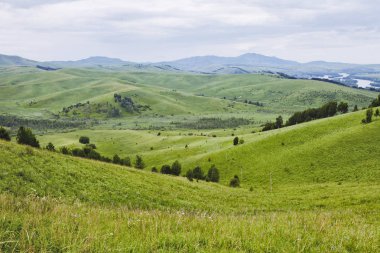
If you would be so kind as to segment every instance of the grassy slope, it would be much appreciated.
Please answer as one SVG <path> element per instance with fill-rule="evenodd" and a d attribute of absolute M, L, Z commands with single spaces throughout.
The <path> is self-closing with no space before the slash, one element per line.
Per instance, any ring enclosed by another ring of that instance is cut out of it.
<path fill-rule="evenodd" d="M 252 136 L 256 139 L 239 147 L 229 148 L 224 151 L 230 159 L 249 154 L 250 159 L 260 161 L 259 156 L 273 167 L 273 191 L 269 190 L 267 174 L 252 167 L 251 174 L 244 170 L 244 186 L 248 185 L 247 178 L 252 176 L 250 183 L 258 182 L 262 187 L 255 187 L 252 192 L 245 189 L 232 189 L 219 184 L 190 182 L 183 178 L 176 178 L 47 152 L 0 141 L 0 162 L 1 216 L 0 229 L 1 249 L 5 251 L 18 250 L 41 251 L 49 250 L 94 251 L 115 250 L 191 252 L 208 251 L 243 252 L 247 251 L 296 252 L 324 252 L 328 251 L 351 252 L 376 252 L 379 247 L 379 212 L 380 196 L 378 159 L 370 149 L 378 154 L 375 143 L 370 142 L 379 126 L 379 121 L 363 126 L 357 123 L 362 113 L 358 113 L 310 123 L 275 132 Z M 299 164 L 302 159 L 308 164 L 310 155 L 327 154 L 327 148 L 330 156 L 324 158 L 324 163 L 318 163 L 314 160 L 316 168 L 312 172 L 308 166 L 303 167 Z M 287 151 L 276 151 L 277 145 L 303 158 L 285 157 L 291 173 L 275 167 Z M 320 169 L 326 177 L 324 182 L 312 180 Z M 355 141 L 355 146 L 363 151 L 355 156 L 350 145 Z M 309 135 L 324 143 L 323 147 L 316 145 Z M 253 155 L 252 148 L 266 151 Z M 268 149 L 276 153 L 267 158 Z M 279 139 L 285 141 L 285 147 L 278 143 Z M 331 165 L 342 164 L 339 170 Z M 223 178 L 228 171 L 222 170 Z"/>
<path fill-rule="evenodd" d="M 184 132 L 162 132 L 161 136 L 157 136 L 157 131 L 105 130 L 84 130 L 39 137 L 44 145 L 51 141 L 58 146 L 79 146 L 78 140 L 81 135 L 88 135 L 92 142 L 96 144 L 100 152 L 111 157 L 116 154 L 133 158 L 137 154 L 142 155 L 149 169 L 153 166 L 159 167 L 163 164 L 170 164 L 177 159 L 184 165 L 183 172 L 198 165 L 207 170 L 213 163 L 221 170 L 222 182 L 227 185 L 229 180 L 235 174 L 240 175 L 244 188 L 252 186 L 256 188 L 267 187 L 270 174 L 275 188 L 284 184 L 290 184 L 332 182 L 337 183 L 342 181 L 357 182 L 375 182 L 380 176 L 380 168 L 378 164 L 380 149 L 380 137 L 377 133 L 380 126 L 380 120 L 376 118 L 373 123 L 366 125 L 360 123 L 364 115 L 364 110 L 359 112 L 342 115 L 329 119 L 320 120 L 278 130 L 262 133 L 242 133 L 238 136 L 246 141 L 244 145 L 232 146 L 232 131 L 208 132 L 217 134 L 216 138 L 208 136 L 200 136 L 200 131 L 190 131 L 198 135 L 189 136 Z"/>
<path fill-rule="evenodd" d="M 85 69 L 67 69 L 51 72 L 42 71 L 31 68 L 13 68 L 9 69 L 0 69 L 1 80 L 0 85 L 0 98 L 1 112 L 31 116 L 42 116 L 49 117 L 51 113 L 57 113 L 63 108 L 81 102 L 101 103 L 112 102 L 114 92 L 132 94 L 137 103 L 152 105 L 152 111 L 143 112 L 142 116 L 147 116 L 161 115 L 166 116 L 175 115 L 198 116 L 206 114 L 221 116 L 242 115 L 250 118 L 254 117 L 259 121 L 265 121 L 279 114 L 287 115 L 295 111 L 313 106 L 318 106 L 322 103 L 333 99 L 347 101 L 352 105 L 366 106 L 377 93 L 363 90 L 357 90 L 327 83 L 301 80 L 287 80 L 265 75 L 231 75 L 215 76 L 178 74 L 105 71 Z M 232 108 L 231 101 L 220 99 L 224 97 L 246 99 L 263 102 L 265 107 L 260 107 L 238 103 Z M 203 93 L 205 97 L 194 96 Z M 154 119 L 159 122 L 159 117 Z"/>

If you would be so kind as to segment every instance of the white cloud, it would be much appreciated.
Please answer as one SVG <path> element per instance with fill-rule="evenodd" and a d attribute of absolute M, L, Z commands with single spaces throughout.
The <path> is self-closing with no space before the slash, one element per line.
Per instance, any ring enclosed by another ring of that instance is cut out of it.
<path fill-rule="evenodd" d="M 209 54 L 230 55 L 250 52 L 256 52 L 282 56 L 292 59 L 313 60 L 318 56 L 327 57 L 322 51 L 329 52 L 328 58 L 332 60 L 347 60 L 361 62 L 375 62 L 380 57 L 379 53 L 364 55 L 359 52 L 361 47 L 375 49 L 380 53 L 380 39 L 374 31 L 379 31 L 380 19 L 377 14 L 380 8 L 373 0 L 349 0 L 345 1 L 331 0 L 310 1 L 292 0 L 178 0 L 141 0 L 137 1 L 127 0 L 78 0 L 67 1 L 63 0 L 49 1 L 45 0 L 13 1 L 0 1 L 0 53 L 17 54 L 37 59 L 74 59 L 94 55 L 106 55 L 133 60 L 163 60 L 199 54 Z M 355 49 L 357 53 L 350 53 L 351 57 L 342 57 L 343 53 Z"/>

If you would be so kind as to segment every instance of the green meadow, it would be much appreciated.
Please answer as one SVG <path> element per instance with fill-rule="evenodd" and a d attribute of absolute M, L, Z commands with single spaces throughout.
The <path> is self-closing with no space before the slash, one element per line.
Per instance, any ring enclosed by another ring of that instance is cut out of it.
<path fill-rule="evenodd" d="M 0 115 L 7 115 L 12 142 L 0 141 L 0 252 L 379 252 L 380 248 L 380 118 L 374 116 L 371 123 L 361 124 L 366 111 L 351 112 L 355 104 L 360 108 L 368 106 L 379 93 L 317 81 L 284 79 L 274 75 L 255 74 L 243 75 L 202 75 L 161 72 L 132 72 L 116 70 L 84 69 L 65 69 L 49 72 L 28 67 L 0 68 Z M 261 125 L 281 115 L 286 119 L 294 112 L 318 106 L 333 100 L 348 102 L 350 113 L 265 132 L 261 131 Z M 100 154 L 110 158 L 116 154 L 123 158 L 130 157 L 133 165 L 137 155 L 141 156 L 146 166 L 143 170 L 66 155 L 44 149 L 50 141 L 58 151 L 62 146 L 71 149 L 84 147 L 79 141 L 80 136 L 87 136 Z M 42 149 L 37 149 L 17 144 L 15 137 L 19 122 L 27 122 L 34 119 L 34 131 Z M 205 173 L 214 164 L 220 172 L 220 182 L 190 181 L 185 177 L 187 171 L 199 165 Z M 179 177 L 150 172 L 152 168 L 171 164 L 177 160 L 183 165 Z M 129 97 L 144 110 L 129 112 L 114 100 L 114 93 Z M 48 121 L 71 122 L 76 120 L 95 123 L 78 127 L 44 126 Z M 228 185 L 236 174 L 240 180 L 240 187 L 233 188 Z M 109 116 L 109 108 L 120 109 L 120 116 Z M 245 141 L 237 145 L 232 144 L 235 137 Z M 72 106 L 68 113 L 61 111 Z"/>

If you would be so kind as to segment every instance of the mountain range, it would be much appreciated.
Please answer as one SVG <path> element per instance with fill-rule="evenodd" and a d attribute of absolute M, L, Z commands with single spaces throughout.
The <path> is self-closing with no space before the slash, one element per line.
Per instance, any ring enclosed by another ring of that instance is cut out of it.
<path fill-rule="evenodd" d="M 380 73 L 380 64 L 376 65 L 366 65 L 332 62 L 318 61 L 303 63 L 253 53 L 249 53 L 235 57 L 205 56 L 198 56 L 171 61 L 151 63 L 139 63 L 121 60 L 122 59 L 97 56 L 75 61 L 56 61 L 40 62 L 16 56 L 0 55 L 0 67 L 9 66 L 40 66 L 52 68 L 76 68 L 80 67 L 91 68 L 97 67 L 108 68 L 123 68 L 127 70 L 148 70 L 165 71 L 188 72 L 208 74 L 238 74 L 255 73 L 265 71 L 282 72 L 301 77 L 311 75 L 336 74 L 344 72 L 352 75 L 364 73 Z"/>

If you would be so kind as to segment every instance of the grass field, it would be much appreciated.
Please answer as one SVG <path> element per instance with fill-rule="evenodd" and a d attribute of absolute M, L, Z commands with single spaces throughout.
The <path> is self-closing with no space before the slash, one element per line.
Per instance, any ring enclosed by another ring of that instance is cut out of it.
<path fill-rule="evenodd" d="M 361 124 L 365 111 L 355 112 L 266 132 L 259 131 L 261 124 L 281 114 L 285 118 L 295 111 L 318 106 L 331 100 L 344 101 L 360 107 L 367 106 L 378 93 L 314 81 L 282 79 L 268 75 L 192 75 L 186 74 L 128 72 L 93 69 L 67 69 L 51 72 L 16 67 L 12 68 L 0 68 L 0 113 L 34 119 L 50 119 L 61 118 L 99 119 L 98 124 L 84 125 L 79 129 L 66 128 L 34 129 L 43 147 L 51 141 L 56 147 L 80 147 L 79 136 L 88 136 L 101 154 L 110 157 L 116 154 L 133 159 L 140 154 L 147 166 L 142 170 L 68 156 L 42 149 L 34 149 L 16 144 L 12 128 L 13 142 L 0 141 L 0 252 L 380 252 L 380 138 L 379 133 L 380 119 L 375 117 L 371 124 Z M 110 105 L 120 108 L 113 100 L 113 93 L 129 96 L 139 105 L 149 105 L 152 109 L 134 113 L 123 112 L 119 118 L 110 118 L 94 109 Z M 214 164 L 220 171 L 220 183 L 188 181 L 183 175 L 198 164 L 206 172 Z M 149 172 L 154 165 L 159 168 L 164 164 L 172 164 L 176 159 L 182 164 L 182 176 L 176 177 Z M 188 129 L 203 118 L 222 118 L 208 129 Z M 61 113 L 62 108 L 88 101 L 90 106 L 78 108 L 66 116 Z M 230 123 L 232 117 L 251 122 L 233 127 L 215 126 L 225 121 Z M 240 176 L 241 188 L 231 188 L 228 181 L 235 175 Z M 263 107 L 244 103 L 244 99 L 264 103 Z M 235 136 L 245 140 L 243 144 L 232 145 Z"/>

